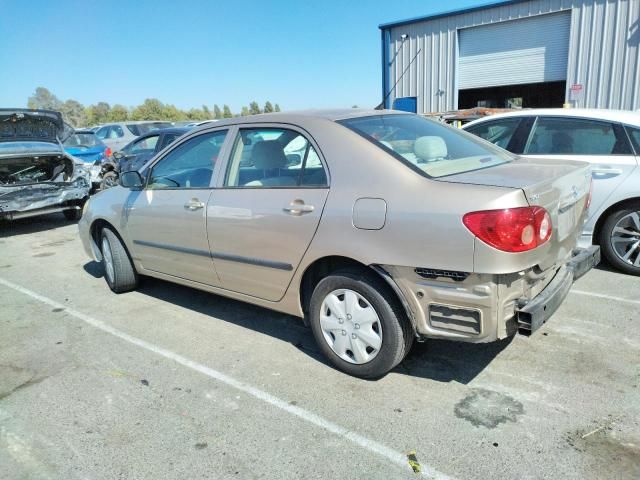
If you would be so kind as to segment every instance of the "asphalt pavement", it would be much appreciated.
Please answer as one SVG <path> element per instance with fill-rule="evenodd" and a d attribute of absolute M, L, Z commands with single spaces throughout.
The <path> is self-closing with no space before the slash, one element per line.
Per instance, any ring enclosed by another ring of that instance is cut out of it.
<path fill-rule="evenodd" d="M 324 362 L 310 332 L 299 319 L 159 280 L 145 279 L 139 290 L 115 296 L 103 280 L 101 266 L 84 256 L 75 225 L 60 215 L 0 224 L 0 479 L 361 479 L 448 478 L 467 479 L 640 479 L 640 279 L 600 267 L 577 282 L 563 305 L 546 326 L 529 338 L 521 337 L 482 346 L 435 340 L 416 345 L 402 364 L 380 381 L 363 381 L 340 373 Z"/>

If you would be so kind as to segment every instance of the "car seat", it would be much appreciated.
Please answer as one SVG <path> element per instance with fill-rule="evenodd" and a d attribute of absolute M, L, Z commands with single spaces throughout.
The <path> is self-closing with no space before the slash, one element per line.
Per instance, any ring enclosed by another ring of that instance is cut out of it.
<path fill-rule="evenodd" d="M 253 144 L 251 155 L 251 162 L 256 170 L 263 170 L 263 179 L 250 181 L 244 185 L 249 186 L 295 186 L 297 183 L 297 179 L 290 176 L 281 176 L 280 169 L 287 169 L 288 160 L 284 153 L 282 145 L 276 140 L 264 141 Z"/>
<path fill-rule="evenodd" d="M 414 145 L 414 153 L 418 159 L 418 163 L 422 163 L 436 161 L 445 159 L 448 154 L 447 146 L 445 142 L 441 137 L 435 136 L 423 136 L 416 139 Z"/>

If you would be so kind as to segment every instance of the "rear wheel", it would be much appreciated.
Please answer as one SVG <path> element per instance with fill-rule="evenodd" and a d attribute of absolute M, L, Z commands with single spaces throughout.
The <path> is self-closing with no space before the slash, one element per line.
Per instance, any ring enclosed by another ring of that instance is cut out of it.
<path fill-rule="evenodd" d="M 318 346 L 334 366 L 348 374 L 363 378 L 378 378 L 383 376 L 400 363 L 408 352 L 413 341 L 413 332 L 404 311 L 395 297 L 386 284 L 373 273 L 365 270 L 350 269 L 335 273 L 322 279 L 314 289 L 309 306 L 311 327 Z"/>
<path fill-rule="evenodd" d="M 121 293 L 135 289 L 138 284 L 138 277 L 133 265 L 125 248 L 118 236 L 109 228 L 103 228 L 101 235 L 101 251 L 103 259 L 102 261 L 105 275 L 105 279 L 111 290 L 116 293 Z"/>
<path fill-rule="evenodd" d="M 635 203 L 621 208 L 611 213 L 604 223 L 600 237 L 600 244 L 603 255 L 612 266 L 626 273 L 636 275 L 640 275 L 640 203 Z"/>

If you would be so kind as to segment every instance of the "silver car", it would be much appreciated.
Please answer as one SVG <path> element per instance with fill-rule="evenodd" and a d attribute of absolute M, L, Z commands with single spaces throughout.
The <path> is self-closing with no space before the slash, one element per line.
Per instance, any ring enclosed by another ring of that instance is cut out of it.
<path fill-rule="evenodd" d="M 86 252 L 104 265 L 106 283 L 116 293 L 136 288 L 140 275 L 161 278 L 301 317 L 311 328 L 320 348 L 335 367 L 358 377 L 375 378 L 385 374 L 404 358 L 414 339 L 441 338 L 470 342 L 491 342 L 517 333 L 531 334 L 551 316 L 567 294 L 573 282 L 599 261 L 599 247 L 576 250 L 590 194 L 590 172 L 587 164 L 563 161 L 540 162 L 520 159 L 471 135 L 415 115 L 386 111 L 347 110 L 260 115 L 226 120 L 195 129 L 162 151 L 139 171 L 123 173 L 120 186 L 99 193 L 89 201 L 79 227 Z"/>
<path fill-rule="evenodd" d="M 595 244 L 601 246 L 603 255 L 612 266 L 629 274 L 640 275 L 640 169 L 637 164 L 640 157 L 640 113 L 625 111 L 578 109 L 534 109 L 518 112 L 496 115 L 465 124 L 464 129 L 512 152 L 536 159 L 577 160 L 590 162 L 593 179 L 593 195 L 589 212 L 580 241 L 581 246 Z"/>
<path fill-rule="evenodd" d="M 61 211 L 68 220 L 77 220 L 90 191 L 90 174 L 82 161 L 65 151 L 62 142 L 73 134 L 73 129 L 64 124 L 61 113 L 53 111 L 30 109 L 0 109 L 0 219 L 11 220 L 53 213 Z"/>
<path fill-rule="evenodd" d="M 173 126 L 171 122 L 155 121 L 129 121 L 125 122 L 113 123 L 103 125 L 96 129 L 96 136 L 114 152 L 120 151 L 122 148 L 141 135 L 155 129 L 166 128 Z"/>

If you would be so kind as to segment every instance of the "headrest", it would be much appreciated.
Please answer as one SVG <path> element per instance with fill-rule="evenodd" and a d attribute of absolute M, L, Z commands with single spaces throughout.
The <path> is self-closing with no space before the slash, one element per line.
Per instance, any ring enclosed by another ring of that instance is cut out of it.
<path fill-rule="evenodd" d="M 251 157 L 251 161 L 256 169 L 261 169 L 265 170 L 279 168 L 286 168 L 288 161 L 283 151 L 282 144 L 276 140 L 271 140 L 269 141 L 261 141 L 254 144 L 252 148 Z"/>
<path fill-rule="evenodd" d="M 448 153 L 446 143 L 441 137 L 435 136 L 423 136 L 418 138 L 417 138 L 414 144 L 414 152 L 417 157 L 425 161 L 431 161 L 444 158 L 446 157 Z"/>

